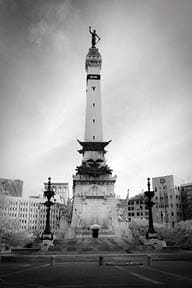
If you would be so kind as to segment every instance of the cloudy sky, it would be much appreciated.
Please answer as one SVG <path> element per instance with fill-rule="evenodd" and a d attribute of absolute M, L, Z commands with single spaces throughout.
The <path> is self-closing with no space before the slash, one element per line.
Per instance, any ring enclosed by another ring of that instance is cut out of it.
<path fill-rule="evenodd" d="M 80 148 L 75 139 L 83 140 L 85 119 L 85 91 L 86 87 L 85 58 L 90 46 L 90 36 L 88 32 L 88 26 L 95 28 L 102 39 L 98 46 L 103 58 L 102 73 L 102 94 L 104 139 L 112 141 L 108 147 L 107 160 L 109 165 L 117 175 L 116 194 L 125 197 L 129 187 L 131 196 L 146 188 L 146 178 L 171 174 L 192 182 L 192 66 L 192 0 L 98 0 L 66 0 L 61 1 L 25 0 L 0 0 L 0 167 L 0 177 L 9 178 L 19 178 L 24 180 L 24 195 L 39 194 L 47 177 L 51 176 L 53 181 L 69 182 L 71 192 L 72 188 L 72 176 L 75 172 L 75 167 L 81 163 L 81 155 L 76 151 Z"/>

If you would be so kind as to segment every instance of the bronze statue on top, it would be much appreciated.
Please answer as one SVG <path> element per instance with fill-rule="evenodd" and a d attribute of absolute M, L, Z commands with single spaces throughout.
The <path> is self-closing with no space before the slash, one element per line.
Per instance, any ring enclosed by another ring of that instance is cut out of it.
<path fill-rule="evenodd" d="M 91 27 L 89 25 L 89 31 L 92 36 L 92 48 L 96 48 L 96 44 L 102 39 L 96 34 L 96 30 L 91 31 Z"/>

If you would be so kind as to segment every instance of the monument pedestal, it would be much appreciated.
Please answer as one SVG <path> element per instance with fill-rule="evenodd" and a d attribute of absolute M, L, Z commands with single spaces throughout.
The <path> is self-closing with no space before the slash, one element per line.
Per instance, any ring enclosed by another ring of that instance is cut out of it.
<path fill-rule="evenodd" d="M 103 176 L 96 177 L 92 177 L 76 175 L 77 176 L 73 176 L 74 190 L 74 201 L 72 222 L 71 227 L 76 229 L 76 233 L 77 237 L 105 237 L 114 236 L 114 226 L 117 226 L 118 223 L 117 218 L 117 200 L 114 193 L 114 184 L 116 180 L 116 176 L 107 175 Z"/>

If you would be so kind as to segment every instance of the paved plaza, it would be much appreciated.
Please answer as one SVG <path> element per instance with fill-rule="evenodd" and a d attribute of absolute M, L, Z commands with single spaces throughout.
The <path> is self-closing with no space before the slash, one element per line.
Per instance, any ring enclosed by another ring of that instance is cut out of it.
<path fill-rule="evenodd" d="M 192 261 L 153 261 L 152 266 L 140 265 L 130 265 L 127 263 L 105 263 L 101 265 L 97 262 L 56 262 L 54 266 L 52 266 L 48 263 L 33 262 L 29 263 L 2 263 L 0 267 L 0 288 L 10 287 L 17 288 L 21 287 L 32 288 L 49 288 L 68 288 L 89 287 L 93 288 L 112 287 L 175 287 L 192 287 Z"/>

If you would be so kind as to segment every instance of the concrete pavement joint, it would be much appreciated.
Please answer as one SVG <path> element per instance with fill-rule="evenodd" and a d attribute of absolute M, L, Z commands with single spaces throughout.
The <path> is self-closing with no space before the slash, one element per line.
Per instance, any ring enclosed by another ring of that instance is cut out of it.
<path fill-rule="evenodd" d="M 44 268 L 50 266 L 50 264 L 45 264 L 37 267 L 33 267 L 28 269 L 25 269 L 17 271 L 12 272 L 7 274 L 1 275 L 0 276 L 2 278 L 4 278 L 12 275 L 21 273 L 30 271 L 39 269 Z"/>
<path fill-rule="evenodd" d="M 163 274 L 179 278 L 189 281 L 192 281 L 192 278 L 191 278 L 177 274 L 175 274 L 171 272 L 167 272 L 156 268 L 148 267 L 145 266 L 144 268 L 147 269 L 154 271 L 159 272 Z"/>
<path fill-rule="evenodd" d="M 159 285 L 159 284 L 161 285 L 165 283 L 158 281 L 157 281 L 147 277 L 141 275 L 137 273 L 132 272 L 128 271 L 130 272 L 127 272 L 133 276 L 137 276 L 136 277 L 141 279 L 152 283 L 155 284 Z M 125 271 L 125 269 L 121 267 L 117 266 L 114 266 L 115 268 L 120 270 Z"/>
<path fill-rule="evenodd" d="M 132 272 L 128 272 L 128 273 L 141 279 L 152 283 L 157 285 L 161 285 L 165 283 L 158 281 L 157 281 L 147 277 L 141 275 L 137 273 Z"/>

